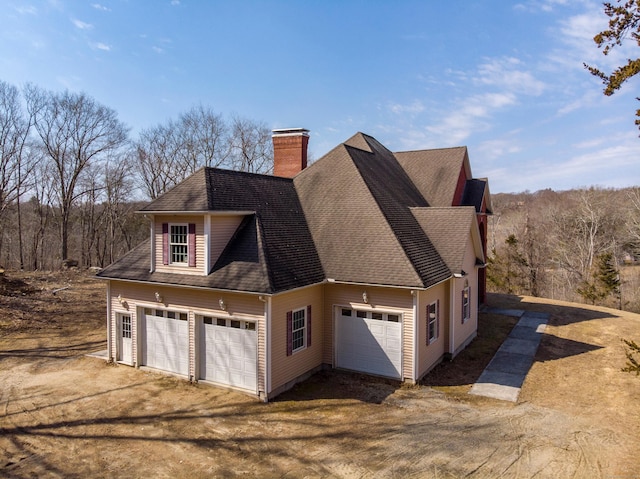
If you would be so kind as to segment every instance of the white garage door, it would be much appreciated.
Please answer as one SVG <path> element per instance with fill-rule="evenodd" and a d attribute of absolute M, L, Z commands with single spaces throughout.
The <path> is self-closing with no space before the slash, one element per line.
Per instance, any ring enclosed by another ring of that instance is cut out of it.
<path fill-rule="evenodd" d="M 400 315 L 367 311 L 361 311 L 344 308 L 338 308 L 336 322 L 336 355 L 337 367 L 357 371 L 394 378 L 401 378 L 402 343 L 401 339 L 402 325 Z"/>
<path fill-rule="evenodd" d="M 143 317 L 144 325 L 143 330 L 145 335 L 142 341 L 143 345 L 142 364 L 155 368 L 188 376 L 189 353 L 188 344 L 188 328 L 187 313 L 172 311 L 145 308 Z"/>
<path fill-rule="evenodd" d="M 256 323 L 232 319 L 203 316 L 200 322 L 201 326 L 200 343 L 200 378 L 217 383 L 253 391 L 257 391 L 257 342 Z"/>

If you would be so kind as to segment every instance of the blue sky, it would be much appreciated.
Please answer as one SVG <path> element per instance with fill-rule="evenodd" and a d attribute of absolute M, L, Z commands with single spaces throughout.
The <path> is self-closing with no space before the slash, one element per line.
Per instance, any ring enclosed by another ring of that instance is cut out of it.
<path fill-rule="evenodd" d="M 133 139 L 140 130 L 162 123 L 201 103 L 228 117 L 233 114 L 264 122 L 271 128 L 300 127 L 311 129 L 310 152 L 316 159 L 358 131 L 372 135 L 393 151 L 467 145 L 475 177 L 488 177 L 492 193 L 550 188 L 560 190 L 586 186 L 621 187 L 640 185 L 640 139 L 634 121 L 640 93 L 640 78 L 636 78 L 612 97 L 604 97 L 600 83 L 582 67 L 584 61 L 608 70 L 630 57 L 637 58 L 637 46 L 628 45 L 605 57 L 591 39 L 608 24 L 600 2 L 587 0 L 453 1 L 341 1 L 69 0 L 0 0 L 0 79 L 20 87 L 27 81 L 54 91 L 82 91 L 118 112 L 119 118 L 130 127 Z"/>

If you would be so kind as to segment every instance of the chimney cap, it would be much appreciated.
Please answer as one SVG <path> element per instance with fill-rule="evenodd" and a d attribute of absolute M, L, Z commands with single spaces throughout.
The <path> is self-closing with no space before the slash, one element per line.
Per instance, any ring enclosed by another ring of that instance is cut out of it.
<path fill-rule="evenodd" d="M 272 137 L 279 136 L 309 136 L 309 130 L 304 128 L 285 128 L 283 129 L 273 129 L 272 132 L 273 133 Z"/>

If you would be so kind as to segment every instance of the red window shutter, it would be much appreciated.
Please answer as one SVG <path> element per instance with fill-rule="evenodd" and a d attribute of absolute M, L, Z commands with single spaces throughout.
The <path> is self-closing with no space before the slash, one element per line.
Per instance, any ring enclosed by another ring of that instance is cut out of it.
<path fill-rule="evenodd" d="M 311 319 L 311 305 L 308 305 L 307 308 L 307 347 L 311 347 L 311 333 L 312 329 L 311 328 L 312 324 Z"/>
<path fill-rule="evenodd" d="M 293 328 L 292 322 L 293 320 L 292 315 L 292 311 L 288 311 L 286 315 L 287 326 L 287 356 L 291 356 L 292 354 L 292 326 Z"/>
<path fill-rule="evenodd" d="M 193 223 L 188 223 L 188 237 L 187 241 L 188 255 L 188 267 L 196 267 L 196 225 Z"/>
<path fill-rule="evenodd" d="M 162 223 L 162 256 L 164 265 L 169 265 L 169 227 L 168 223 Z"/>

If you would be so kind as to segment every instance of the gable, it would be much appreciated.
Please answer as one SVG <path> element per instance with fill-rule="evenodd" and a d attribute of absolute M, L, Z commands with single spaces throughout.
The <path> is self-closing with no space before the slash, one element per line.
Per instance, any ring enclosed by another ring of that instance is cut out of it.
<path fill-rule="evenodd" d="M 478 263 L 485 262 L 474 207 L 463 207 L 429 208 L 413 208 L 412 212 L 419 224 L 432 241 L 440 255 L 454 275 L 461 273 L 467 250 L 470 242 Z"/>
<path fill-rule="evenodd" d="M 453 206 L 456 197 L 456 193 L 459 188 L 459 178 L 464 175 L 464 179 L 471 177 L 471 173 L 468 169 L 468 158 L 466 146 L 442 149 L 410 151 L 404 152 L 395 152 L 395 157 L 430 206 L 442 207 Z"/>
<path fill-rule="evenodd" d="M 360 174 L 350 155 L 350 149 L 344 145 L 340 145 L 297 176 L 294 181 L 304 212 L 327 278 L 348 282 L 403 285 L 420 285 L 420 279 L 410 262 Z"/>
<path fill-rule="evenodd" d="M 427 203 L 392 153 L 371 137 L 359 133 L 297 176 L 294 181 L 299 195 L 327 277 L 343 281 L 421 287 L 426 287 L 450 277 L 450 272 L 410 211 L 410 207 L 425 207 Z"/>

